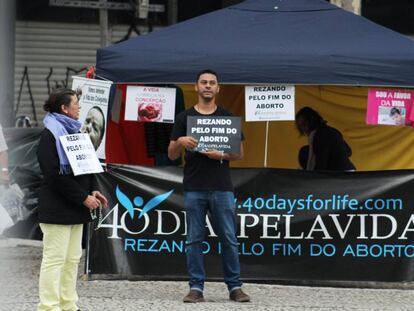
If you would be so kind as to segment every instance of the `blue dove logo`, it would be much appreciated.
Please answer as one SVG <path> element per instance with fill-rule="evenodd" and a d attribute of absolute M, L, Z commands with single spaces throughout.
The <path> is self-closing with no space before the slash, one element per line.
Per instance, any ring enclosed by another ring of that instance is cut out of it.
<path fill-rule="evenodd" d="M 134 214 L 135 210 L 133 206 L 140 207 L 144 204 L 144 200 L 141 196 L 137 196 L 133 199 L 133 203 L 121 190 L 117 184 L 116 192 L 116 196 L 121 205 L 127 210 L 132 220 L 134 218 Z M 172 194 L 173 190 L 159 195 L 158 195 L 153 198 L 146 203 L 143 207 L 138 217 L 138 219 L 142 218 L 144 215 L 164 201 Z"/>

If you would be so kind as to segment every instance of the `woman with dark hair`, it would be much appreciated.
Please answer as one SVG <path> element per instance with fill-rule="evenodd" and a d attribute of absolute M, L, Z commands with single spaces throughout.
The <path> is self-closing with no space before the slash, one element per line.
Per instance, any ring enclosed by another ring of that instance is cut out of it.
<path fill-rule="evenodd" d="M 308 136 L 309 146 L 308 155 L 306 163 L 306 170 L 323 170 L 346 171 L 351 171 L 355 170 L 355 166 L 352 163 L 349 158 L 352 154 L 352 150 L 343 138 L 342 134 L 336 129 L 327 125 L 327 122 L 322 118 L 318 112 L 309 107 L 304 107 L 296 113 L 296 126 L 300 134 L 303 135 Z"/>
<path fill-rule="evenodd" d="M 74 176 L 67 158 L 59 139 L 60 136 L 79 133 L 82 124 L 78 121 L 80 108 L 76 93 L 69 89 L 59 89 L 51 93 L 43 108 L 47 113 L 44 119 L 45 128 L 42 132 L 37 153 L 40 166 L 44 178 L 39 195 L 38 214 L 40 226 L 43 233 L 43 255 L 40 272 L 39 283 L 39 294 L 40 302 L 37 310 L 63 310 L 72 311 L 79 310 L 76 304 L 78 299 L 76 285 L 78 266 L 82 252 L 81 246 L 83 225 L 91 220 L 91 212 L 101 206 L 107 206 L 107 200 L 96 188 L 94 175 L 86 175 Z"/>

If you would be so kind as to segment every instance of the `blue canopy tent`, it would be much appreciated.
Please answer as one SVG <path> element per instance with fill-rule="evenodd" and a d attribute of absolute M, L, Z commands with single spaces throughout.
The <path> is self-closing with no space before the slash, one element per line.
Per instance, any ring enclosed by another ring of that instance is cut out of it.
<path fill-rule="evenodd" d="M 97 57 L 97 75 L 116 82 L 151 84 L 193 84 L 196 72 L 208 68 L 218 71 L 221 84 L 236 84 L 221 86 L 221 97 L 225 88 L 230 91 L 241 89 L 239 96 L 220 98 L 221 102 L 240 109 L 243 105 L 243 84 L 295 84 L 295 104 L 316 106 L 323 116 L 327 116 L 329 123 L 338 128 L 357 153 L 353 160 L 359 170 L 386 168 L 414 168 L 412 148 L 414 137 L 408 128 L 365 126 L 365 114 L 367 88 L 354 86 L 375 86 L 414 87 L 414 43 L 401 35 L 334 6 L 323 0 L 248 0 L 240 4 L 183 22 L 153 33 L 98 50 Z M 261 266 L 260 256 L 241 257 L 246 265 L 252 271 L 252 280 L 260 270 L 266 278 L 281 279 L 281 273 L 286 272 L 284 279 L 309 279 L 374 281 L 378 280 L 411 281 L 412 261 L 396 256 L 369 255 L 370 261 L 362 255 L 348 256 L 338 252 L 335 256 L 285 257 L 273 254 L 269 260 L 269 268 Z M 345 193 L 362 200 L 373 198 L 397 200 L 401 197 L 408 206 L 412 199 L 405 188 L 397 189 L 395 179 L 397 172 L 354 173 L 337 175 L 329 181 L 321 179 L 326 173 L 307 174 L 296 170 L 279 170 L 273 174 L 280 177 L 278 181 L 263 177 L 263 185 L 253 181 L 245 190 L 248 198 L 271 198 L 275 193 L 282 198 L 300 198 L 302 193 L 314 195 L 322 191 L 321 197 Z M 271 129 L 269 124 L 269 138 L 272 142 L 271 148 L 264 150 L 265 132 L 264 122 L 246 122 L 242 128 L 246 137 L 243 167 L 261 167 L 263 155 L 270 159 L 268 167 L 295 168 L 297 151 L 301 144 L 292 122 L 273 122 Z M 136 271 L 132 266 L 118 268 L 113 262 L 102 261 L 102 255 L 92 249 L 91 269 L 96 273 L 113 269 L 144 274 L 149 273 L 144 264 L 157 267 L 154 262 L 165 259 L 163 255 L 148 259 L 134 250 L 127 253 L 119 239 L 111 240 L 100 230 L 94 238 L 101 236 L 98 249 L 113 249 L 113 254 L 129 256 L 117 262 L 138 264 Z M 340 212 L 342 221 L 348 220 L 348 224 L 329 223 L 328 228 L 349 228 L 363 228 L 355 223 L 350 226 L 350 209 L 336 210 L 332 216 L 329 210 L 298 210 L 295 223 L 307 225 L 312 218 L 335 219 Z M 339 249 L 353 245 L 372 246 L 358 234 L 329 242 Z M 380 210 L 360 211 L 366 214 L 388 213 L 400 217 L 395 222 L 405 224 L 411 215 L 407 210 Z M 140 180 L 157 174 L 146 170 L 142 176 L 123 178 L 116 177 L 115 181 L 106 183 Z M 130 132 L 134 141 L 141 141 L 136 130 L 124 130 L 119 135 L 124 142 Z M 151 198 L 155 195 L 143 180 L 146 187 L 130 190 L 131 194 L 148 192 Z M 281 241 L 287 245 L 292 241 L 306 244 L 310 240 L 281 237 Z M 394 240 L 374 238 L 378 245 L 395 245 L 398 238 Z M 252 245 L 261 239 L 260 227 L 253 236 Z M 251 180 L 250 170 L 243 170 L 239 175 Z M 273 212 L 264 210 L 264 204 L 255 212 L 269 214 Z M 155 181 L 156 194 L 160 193 L 160 181 Z M 322 237 L 315 245 L 328 245 Z M 242 115 L 242 110 L 228 109 L 237 115 Z M 385 278 L 384 267 L 388 265 L 389 277 Z M 297 176 L 296 180 L 285 179 L 290 174 Z M 366 184 L 368 177 L 373 179 L 373 185 Z M 267 174 L 274 171 L 265 169 L 259 172 Z M 412 235 L 405 243 L 412 244 Z M 129 240 L 137 240 L 135 233 Z M 266 239 L 269 243 L 280 239 Z M 266 194 L 259 192 L 268 187 Z M 385 179 L 378 179 L 382 173 Z M 243 183 L 235 182 L 236 187 Z M 412 181 L 408 175 L 405 180 Z"/>
<path fill-rule="evenodd" d="M 366 19 L 343 10 L 323 0 L 248 0 L 242 3 L 174 25 L 158 31 L 98 50 L 97 55 L 97 75 L 116 82 L 162 83 L 193 83 L 195 72 L 207 68 L 214 69 L 220 73 L 221 83 L 236 84 L 269 83 L 278 83 L 327 85 L 414 86 L 414 42 L 397 33 L 373 23 Z"/>
<path fill-rule="evenodd" d="M 413 143 L 410 128 L 383 127 L 377 130 L 365 125 L 365 116 L 368 87 L 414 87 L 414 42 L 404 36 L 344 10 L 323 0 L 248 0 L 242 3 L 171 26 L 97 51 L 97 75 L 115 82 L 150 84 L 178 84 L 183 88 L 186 103 L 191 104 L 196 100 L 192 95 L 194 79 L 197 72 L 207 68 L 217 71 L 222 85 L 219 103 L 237 115 L 243 115 L 244 101 L 243 85 L 268 84 L 295 84 L 295 104 L 297 109 L 306 105 L 312 106 L 328 119 L 330 124 L 341 131 L 354 150 L 353 162 L 361 170 L 414 168 L 413 155 L 404 150 Z M 268 155 L 269 167 L 297 168 L 296 151 L 306 142 L 299 140 L 293 125 L 274 121 L 269 131 L 272 142 Z M 253 167 L 262 165 L 265 151 L 261 152 L 265 135 L 264 125 L 251 122 L 242 125 L 248 138 L 245 158 L 234 165 Z M 377 150 L 387 150 L 379 160 L 369 160 L 378 156 Z M 136 133 L 136 129 L 128 131 Z"/>

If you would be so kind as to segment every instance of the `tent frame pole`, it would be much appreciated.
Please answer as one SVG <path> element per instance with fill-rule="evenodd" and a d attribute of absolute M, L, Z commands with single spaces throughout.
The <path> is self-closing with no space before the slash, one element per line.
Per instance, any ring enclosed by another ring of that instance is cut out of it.
<path fill-rule="evenodd" d="M 266 121 L 266 133 L 265 142 L 264 159 L 264 166 L 266 169 L 267 165 L 267 160 L 268 148 L 268 144 L 269 128 L 269 121 Z"/>

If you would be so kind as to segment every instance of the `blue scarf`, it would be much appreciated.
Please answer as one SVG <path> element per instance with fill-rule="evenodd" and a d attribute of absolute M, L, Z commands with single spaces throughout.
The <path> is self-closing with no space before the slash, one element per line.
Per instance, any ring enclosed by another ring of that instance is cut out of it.
<path fill-rule="evenodd" d="M 59 174 L 63 175 L 67 175 L 72 173 L 72 171 L 69 162 L 59 138 L 61 136 L 78 133 L 81 127 L 81 123 L 76 120 L 59 113 L 47 113 L 43 121 L 46 128 L 54 135 L 56 142 L 56 148 L 58 153 L 60 164 L 60 169 Z"/>

